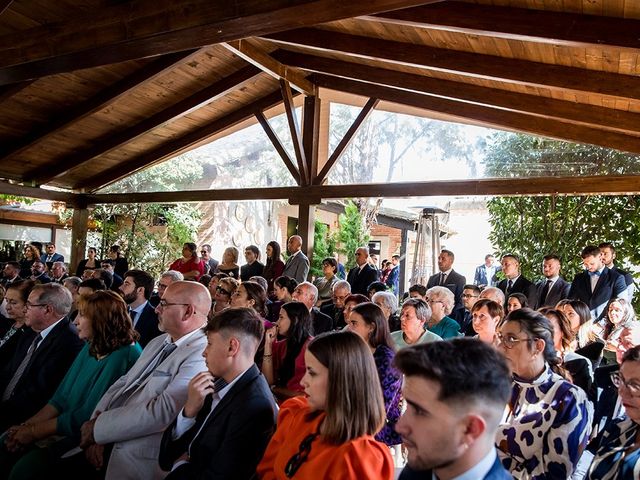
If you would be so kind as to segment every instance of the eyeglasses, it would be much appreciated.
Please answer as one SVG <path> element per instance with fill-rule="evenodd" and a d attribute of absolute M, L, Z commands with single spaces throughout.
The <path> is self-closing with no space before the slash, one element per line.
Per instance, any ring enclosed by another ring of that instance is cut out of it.
<path fill-rule="evenodd" d="M 320 434 L 316 432 L 305 437 L 300 444 L 298 452 L 292 456 L 285 466 L 285 475 L 289 478 L 293 477 L 298 470 L 301 466 L 307 459 L 309 455 L 311 450 L 312 443 L 316 438 Z"/>
<path fill-rule="evenodd" d="M 510 349 L 514 348 L 518 342 L 528 342 L 536 340 L 528 337 L 526 338 L 519 338 L 511 336 L 505 336 L 501 333 L 497 333 L 496 335 L 498 339 L 500 344 L 504 345 L 505 348 Z"/>
<path fill-rule="evenodd" d="M 460 296 L 463 298 L 478 298 L 479 296 L 480 295 L 463 294 Z"/>
<path fill-rule="evenodd" d="M 623 385 L 633 397 L 640 397 L 640 385 L 634 382 L 630 382 L 624 379 L 624 378 L 619 371 L 611 373 L 610 377 L 613 385 L 620 389 Z"/>
<path fill-rule="evenodd" d="M 217 286 L 219 287 L 216 287 L 216 292 L 220 293 L 221 294 L 230 296 L 231 294 L 231 292 L 227 291 L 223 288 L 221 286 Z"/>
<path fill-rule="evenodd" d="M 200 253 L 203 254 L 203 255 L 209 253 L 205 250 L 201 250 Z"/>
<path fill-rule="evenodd" d="M 158 306 L 159 308 L 163 308 L 163 309 L 169 306 L 187 306 L 191 304 L 177 303 L 172 303 L 168 302 L 163 299 L 159 302 Z"/>
<path fill-rule="evenodd" d="M 27 302 L 26 305 L 27 308 L 42 307 L 46 307 L 49 305 L 47 304 L 33 304 L 29 302 Z"/>

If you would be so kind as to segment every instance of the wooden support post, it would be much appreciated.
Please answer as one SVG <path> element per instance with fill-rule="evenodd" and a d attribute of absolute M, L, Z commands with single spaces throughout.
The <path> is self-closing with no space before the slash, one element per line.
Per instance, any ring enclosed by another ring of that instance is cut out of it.
<path fill-rule="evenodd" d="M 316 96 L 307 96 L 304 101 L 303 112 L 302 141 L 304 152 L 304 157 L 307 163 L 308 177 L 308 184 L 313 184 L 314 180 L 318 173 L 318 159 L 320 120 L 321 100 Z"/>
<path fill-rule="evenodd" d="M 86 247 L 86 241 L 88 229 L 89 211 L 84 205 L 80 207 L 76 206 L 73 212 L 73 218 L 71 244 L 71 255 L 69 261 L 69 272 L 75 272 L 75 269 L 80 260 L 84 258 Z"/>
<path fill-rule="evenodd" d="M 400 254 L 399 275 L 399 290 L 398 295 L 400 300 L 407 289 L 406 280 L 406 276 L 408 261 L 407 263 L 408 245 L 408 229 L 402 229 L 401 234 Z"/>
<path fill-rule="evenodd" d="M 315 206 L 308 203 L 302 203 L 298 205 L 298 234 L 302 237 L 303 243 L 302 250 L 309 259 L 310 263 L 312 261 L 314 246 Z"/>

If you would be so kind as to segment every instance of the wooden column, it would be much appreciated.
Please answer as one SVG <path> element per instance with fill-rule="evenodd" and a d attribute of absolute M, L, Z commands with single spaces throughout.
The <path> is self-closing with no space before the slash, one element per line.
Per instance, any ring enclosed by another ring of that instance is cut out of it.
<path fill-rule="evenodd" d="M 79 261 L 84 258 L 86 247 L 86 242 L 88 229 L 89 211 L 87 207 L 75 206 L 73 213 L 73 218 L 71 244 L 71 256 L 69 262 L 69 272 L 75 272 L 75 270 Z"/>
<path fill-rule="evenodd" d="M 309 259 L 310 262 L 312 262 L 314 246 L 315 205 L 308 203 L 300 203 L 298 206 L 298 234 L 302 237 L 303 241 L 302 250 Z"/>

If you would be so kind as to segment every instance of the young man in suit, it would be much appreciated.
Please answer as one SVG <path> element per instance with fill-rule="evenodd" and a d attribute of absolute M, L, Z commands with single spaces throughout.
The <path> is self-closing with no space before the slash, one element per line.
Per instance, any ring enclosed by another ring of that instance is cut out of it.
<path fill-rule="evenodd" d="M 530 305 L 536 305 L 537 302 L 536 287 L 532 282 L 525 277 L 521 275 L 519 258 L 515 255 L 507 254 L 502 257 L 501 261 L 502 271 L 506 278 L 499 282 L 497 286 L 505 295 L 505 303 L 508 299 L 508 296 L 513 293 L 521 293 L 526 296 Z M 504 306 L 506 307 L 506 302 Z"/>
<path fill-rule="evenodd" d="M 124 281 L 118 290 L 125 302 L 129 305 L 131 318 L 135 329 L 140 335 L 138 342 L 143 349 L 150 341 L 161 334 L 161 332 L 158 327 L 158 317 L 154 308 L 150 305 L 148 301 L 153 290 L 154 280 L 150 274 L 141 270 L 129 270 L 125 275 Z"/>
<path fill-rule="evenodd" d="M 288 276 L 295 279 L 299 283 L 306 282 L 310 267 L 310 264 L 308 258 L 302 251 L 302 238 L 297 235 L 293 235 L 288 239 L 287 248 L 290 255 L 285 264 L 284 270 L 282 274 L 284 276 Z"/>
<path fill-rule="evenodd" d="M 466 282 L 466 278 L 454 271 L 452 267 L 455 257 L 453 252 L 443 249 L 438 256 L 438 265 L 440 272 L 430 277 L 427 283 L 427 290 L 432 287 L 437 286 L 443 286 L 451 290 L 454 295 L 455 300 L 454 311 L 462 307 L 462 293 Z"/>
<path fill-rule="evenodd" d="M 595 320 L 601 319 L 606 313 L 606 309 L 609 302 L 615 298 L 626 298 L 627 287 L 623 276 L 617 272 L 606 267 L 603 262 L 600 249 L 596 246 L 591 245 L 584 248 L 581 253 L 582 258 L 585 271 L 576 275 L 571 286 L 568 298 L 577 299 L 582 301 L 588 305 L 592 315 Z"/>
<path fill-rule="evenodd" d="M 508 399 L 511 393 L 511 379 L 509 369 L 503 356 L 490 346 L 476 339 L 454 339 L 444 342 L 434 342 L 407 347 L 397 352 L 394 362 L 399 371 L 404 374 L 402 393 L 408 407 L 396 425 L 396 430 L 402 437 L 408 452 L 408 463 L 399 476 L 400 480 L 470 478 L 468 479 L 505 480 L 513 477 L 502 467 L 495 448 L 495 436 Z"/>
<path fill-rule="evenodd" d="M 84 455 L 93 467 L 93 472 L 106 466 L 106 480 L 154 480 L 164 476 L 158 465 L 158 453 L 163 432 L 177 416 L 187 400 L 188 384 L 195 375 L 206 368 L 202 356 L 207 340 L 202 328 L 206 323 L 211 304 L 211 297 L 206 287 L 198 282 L 180 281 L 169 285 L 157 309 L 160 327 L 165 334 L 151 340 L 134 366 L 111 386 L 98 403 L 91 419 L 82 426 L 81 447 L 85 449 Z M 80 468 L 74 464 L 76 472 Z"/>
<path fill-rule="evenodd" d="M 532 306 L 536 309 L 547 306 L 554 307 L 559 301 L 567 298 L 570 290 L 570 284 L 560 277 L 561 263 L 560 258 L 556 255 L 550 254 L 543 257 L 542 271 L 545 278 L 536 284 L 536 289 L 537 303 Z"/>
<path fill-rule="evenodd" d="M 627 299 L 631 302 L 633 298 L 635 287 L 633 277 L 631 274 L 615 265 L 614 261 L 616 257 L 616 253 L 615 248 L 611 242 L 603 242 L 598 245 L 599 250 L 600 248 L 603 263 L 610 269 L 615 271 L 624 277 L 627 288 Z"/>
<path fill-rule="evenodd" d="M 368 247 L 363 246 L 356 249 L 355 256 L 356 265 L 349 272 L 347 278 L 348 283 L 351 285 L 351 294 L 361 294 L 367 297 L 368 291 L 368 286 L 372 283 L 378 280 L 378 270 L 371 265 L 368 260 L 369 256 L 369 251 Z"/>
<path fill-rule="evenodd" d="M 48 243 L 45 248 L 46 252 L 41 255 L 41 260 L 43 264 L 45 264 L 48 269 L 51 269 L 53 263 L 59 261 L 64 263 L 64 256 L 56 252 L 56 245 L 53 243 Z"/>
<path fill-rule="evenodd" d="M 40 410 L 53 395 L 84 343 L 78 336 L 76 330 L 67 317 L 70 311 L 72 303 L 71 293 L 61 285 L 54 283 L 49 283 L 34 286 L 27 300 L 26 324 L 32 330 L 20 338 L 15 353 L 0 375 L 0 431 L 4 431 L 8 426 L 18 424 L 29 418 Z"/>
<path fill-rule="evenodd" d="M 240 273 L 241 281 L 244 282 L 249 281 L 250 278 L 254 276 L 262 276 L 264 271 L 264 265 L 259 261 L 260 255 L 260 251 L 258 247 L 254 245 L 250 245 L 245 248 L 244 253 L 246 264 L 241 266 Z"/>
<path fill-rule="evenodd" d="M 239 480 L 253 478 L 254 473 L 275 428 L 277 412 L 277 407 L 267 382 L 254 363 L 254 356 L 264 334 L 263 321 L 251 308 L 226 309 L 215 315 L 205 328 L 207 336 L 207 346 L 203 354 L 206 360 L 207 370 L 199 373 L 190 382 L 187 402 L 175 421 L 164 433 L 160 453 L 160 464 L 163 469 L 171 472 L 166 478 L 171 480 L 201 478 L 225 480 L 233 478 Z M 265 356 L 265 361 L 271 360 Z"/>

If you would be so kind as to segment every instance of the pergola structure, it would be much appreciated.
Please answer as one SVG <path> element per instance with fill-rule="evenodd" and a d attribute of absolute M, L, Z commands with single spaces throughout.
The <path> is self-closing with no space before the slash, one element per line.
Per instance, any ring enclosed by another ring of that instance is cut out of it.
<path fill-rule="evenodd" d="M 488 0 L 466 1 L 382 0 L 241 0 L 218 2 L 203 0 L 0 0 L 0 192 L 66 202 L 74 207 L 73 260 L 83 254 L 89 205 L 100 203 L 117 203 L 286 199 L 299 206 L 299 227 L 311 250 L 314 208 L 322 199 L 356 197 L 580 193 L 628 193 L 640 191 L 639 176 L 465 180 L 363 185 L 326 185 L 328 173 L 373 108 L 414 110 L 433 118 L 475 124 L 640 153 L 640 0 Z M 144 168 L 173 157 L 256 121 L 260 123 L 296 182 L 294 187 L 151 193 L 99 194 L 99 189 Z M 348 98 L 363 109 L 334 152 L 328 152 L 328 110 L 325 103 L 333 98 Z M 296 155 L 290 156 L 269 125 L 268 116 L 275 111 L 285 111 Z M 303 105 L 303 119 L 296 118 L 295 105 Z"/>

